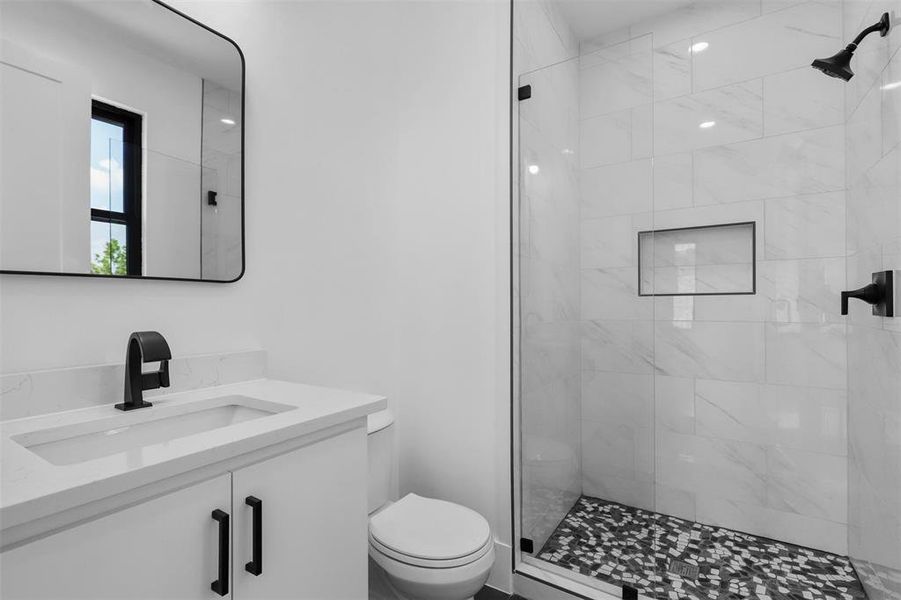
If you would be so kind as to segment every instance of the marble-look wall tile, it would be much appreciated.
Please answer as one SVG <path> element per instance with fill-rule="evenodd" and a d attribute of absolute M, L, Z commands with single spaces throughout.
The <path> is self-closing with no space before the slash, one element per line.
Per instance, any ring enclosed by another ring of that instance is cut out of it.
<path fill-rule="evenodd" d="M 654 103 L 654 154 L 662 155 L 758 138 L 763 134 L 762 83 L 759 79 Z M 700 127 L 711 122 L 712 126 Z"/>
<path fill-rule="evenodd" d="M 583 321 L 582 338 L 582 369 L 626 373 L 652 373 L 654 369 L 654 327 L 651 321 L 633 321 L 614 320 L 610 321 Z"/>
<path fill-rule="evenodd" d="M 654 416 L 657 429 L 680 433 L 695 434 L 695 380 L 691 378 L 672 377 L 657 375 L 654 382 L 655 412 Z"/>
<path fill-rule="evenodd" d="M 881 75 L 881 106 L 883 131 L 882 138 L 882 155 L 886 154 L 896 147 L 901 141 L 901 55 L 895 54 Z"/>
<path fill-rule="evenodd" d="M 598 421 L 582 419 L 582 459 L 583 477 L 601 481 L 607 476 L 634 481 L 652 482 L 654 478 L 653 429 L 648 426 L 639 427 L 606 420 Z"/>
<path fill-rule="evenodd" d="M 522 336 L 522 370 L 520 382 L 523 390 L 531 390 L 545 387 L 557 380 L 578 374 L 580 370 L 580 325 L 576 322 L 542 322 L 527 318 L 523 323 Z"/>
<path fill-rule="evenodd" d="M 673 488 L 659 483 L 655 485 L 655 501 L 656 507 L 654 511 L 692 521 L 697 520 L 694 492 Z"/>
<path fill-rule="evenodd" d="M 607 114 L 581 121 L 581 137 L 579 154 L 582 168 L 586 169 L 592 167 L 626 162 L 632 159 L 632 110 L 628 109 L 619 112 Z"/>
<path fill-rule="evenodd" d="M 824 550 L 843 555 L 847 553 L 847 528 L 845 524 L 777 510 L 735 499 L 702 495 L 698 494 L 696 498 L 696 510 L 697 520 L 714 525 L 752 532 L 768 537 L 792 543 Z"/>
<path fill-rule="evenodd" d="M 653 54 L 653 97 L 655 101 L 660 101 L 690 94 L 692 90 L 691 77 L 691 55 L 690 48 L 692 43 L 690 39 L 683 39 L 673 43 L 655 48 Z"/>
<path fill-rule="evenodd" d="M 841 124 L 844 122 L 843 99 L 843 86 L 836 81 L 805 65 L 801 68 L 769 75 L 763 78 L 763 118 L 765 135 L 774 135 Z"/>
<path fill-rule="evenodd" d="M 124 364 L 118 364 L 32 372 L 17 374 L 0 375 L 0 420 L 6 420 L 121 402 L 124 378 Z M 169 362 L 171 387 L 144 392 L 149 397 L 262 378 L 266 376 L 266 352 L 261 350 L 174 358 Z"/>
<path fill-rule="evenodd" d="M 582 219 L 588 219 L 618 215 L 630 215 L 638 213 L 650 213 L 652 203 L 651 160 L 638 160 L 616 165 L 582 170 L 580 179 Z"/>
<path fill-rule="evenodd" d="M 693 56 L 693 78 L 695 91 L 717 87 L 740 81 L 809 65 L 811 57 L 830 56 L 842 45 L 841 6 L 836 2 L 807 2 L 779 11 L 770 12 L 759 18 L 736 24 L 705 34 L 704 38 L 709 44 L 708 49 Z"/>
<path fill-rule="evenodd" d="M 633 37 L 653 33 L 655 47 L 668 45 L 682 39 L 691 38 L 698 35 L 752 19 L 760 15 L 760 0 L 732 0 L 725 2 L 707 0 L 679 5 L 673 10 L 632 25 L 630 32 Z"/>
<path fill-rule="evenodd" d="M 841 523 L 845 523 L 847 519 L 847 461 L 845 457 L 815 453 L 779 447 L 769 447 L 767 451 L 767 506 L 773 509 Z"/>
<path fill-rule="evenodd" d="M 844 255 L 845 247 L 845 196 L 843 192 L 831 192 L 820 194 L 810 194 L 785 198 L 776 198 L 767 200 L 765 205 L 766 213 L 766 258 L 771 259 L 824 257 L 840 257 Z"/>
<path fill-rule="evenodd" d="M 844 389 L 846 385 L 846 362 L 845 327 L 841 324 L 795 324 L 767 323 L 766 328 L 766 377 L 768 383 L 810 386 L 834 389 Z"/>
<path fill-rule="evenodd" d="M 764 138 L 740 143 L 701 149 L 694 153 L 694 200 L 696 205 L 782 197 L 808 193 L 839 191 L 844 185 L 843 127 L 838 126 Z"/>
<path fill-rule="evenodd" d="M 513 59 L 514 73 L 520 74 L 528 72 L 578 56 L 578 42 L 556 4 L 548 0 L 517 0 L 513 14 L 514 21 L 513 30 Z"/>
<path fill-rule="evenodd" d="M 764 506 L 766 499 L 766 452 L 760 445 L 661 431 L 656 433 L 657 481 L 672 488 L 695 493 L 697 498 L 708 497 L 729 498 Z"/>
<path fill-rule="evenodd" d="M 841 323 L 846 319 L 840 313 L 840 303 L 836 301 L 847 287 L 845 277 L 845 260 L 841 258 L 825 258 L 819 259 L 764 261 L 758 263 L 758 295 L 760 302 L 758 306 L 766 311 L 762 316 L 765 321 L 781 323 Z"/>
<path fill-rule="evenodd" d="M 581 318 L 588 320 L 634 319 L 649 320 L 653 318 L 653 303 L 651 298 L 637 298 L 637 282 L 635 276 L 635 266 L 624 268 L 598 269 L 583 269 L 581 284 Z"/>
<path fill-rule="evenodd" d="M 845 128 L 846 166 L 848 186 L 853 186 L 857 184 L 859 178 L 866 176 L 867 172 L 882 159 L 882 141 L 883 133 L 882 110 L 882 93 L 875 85 L 862 99 L 857 110 L 847 118 Z"/>
<path fill-rule="evenodd" d="M 655 211 L 662 211 L 690 207 L 693 203 L 692 164 L 692 156 L 690 152 L 656 156 L 653 160 L 653 207 Z"/>
<path fill-rule="evenodd" d="M 614 373 L 595 371 L 583 371 L 582 376 L 582 419 L 606 421 L 638 427 L 651 427 L 653 423 L 655 377 L 651 374 Z"/>
<path fill-rule="evenodd" d="M 585 220 L 581 224 L 581 265 L 583 269 L 622 267 L 635 265 L 633 249 L 635 244 L 632 225 L 633 221 L 631 214 L 613 217 Z"/>
<path fill-rule="evenodd" d="M 645 52 L 628 54 L 624 57 L 600 61 L 590 55 L 581 59 L 579 86 L 580 96 L 580 114 L 583 119 L 651 103 L 652 97 L 652 55 L 649 47 Z"/>
<path fill-rule="evenodd" d="M 657 322 L 655 329 L 655 364 L 658 373 L 672 376 L 756 382 L 764 380 L 764 325 L 755 323 L 671 322 Z"/>

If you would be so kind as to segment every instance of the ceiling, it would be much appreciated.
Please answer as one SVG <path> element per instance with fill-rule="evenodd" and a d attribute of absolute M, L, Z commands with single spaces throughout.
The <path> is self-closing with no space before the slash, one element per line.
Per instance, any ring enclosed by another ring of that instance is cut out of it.
<path fill-rule="evenodd" d="M 580 41 L 590 40 L 631 25 L 669 12 L 681 7 L 692 4 L 695 0 L 554 0 L 566 19 L 569 26 Z"/>

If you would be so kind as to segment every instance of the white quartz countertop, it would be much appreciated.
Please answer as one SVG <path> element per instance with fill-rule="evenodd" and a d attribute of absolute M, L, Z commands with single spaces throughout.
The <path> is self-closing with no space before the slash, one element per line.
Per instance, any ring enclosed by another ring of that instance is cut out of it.
<path fill-rule="evenodd" d="M 107 405 L 0 422 L 0 524 L 5 529 L 172 477 L 354 420 L 387 407 L 385 397 L 273 380 L 256 380 L 149 398 L 154 406 L 124 413 Z M 147 446 L 72 464 L 52 464 L 15 440 L 41 430 L 83 424 L 95 430 L 97 421 L 120 419 L 124 416 L 163 409 L 176 413 L 199 401 L 207 401 L 227 396 L 237 396 L 290 406 L 288 410 Z"/>

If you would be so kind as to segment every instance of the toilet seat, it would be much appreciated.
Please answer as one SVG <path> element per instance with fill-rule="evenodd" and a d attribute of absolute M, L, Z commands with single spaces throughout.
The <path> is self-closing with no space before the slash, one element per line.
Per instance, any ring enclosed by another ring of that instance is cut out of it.
<path fill-rule="evenodd" d="M 454 503 L 409 494 L 370 518 L 369 540 L 372 550 L 399 562 L 409 565 L 430 568 L 450 568 L 469 564 L 486 555 L 493 547 L 489 526 L 486 520 L 475 511 Z"/>

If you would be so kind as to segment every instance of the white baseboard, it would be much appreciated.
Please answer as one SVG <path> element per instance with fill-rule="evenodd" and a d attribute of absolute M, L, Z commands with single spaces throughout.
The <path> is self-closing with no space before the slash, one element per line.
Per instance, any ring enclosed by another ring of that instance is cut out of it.
<path fill-rule="evenodd" d="M 512 550 L 511 546 L 495 540 L 495 561 L 486 585 L 508 594 L 513 594 L 512 554 Z"/>

